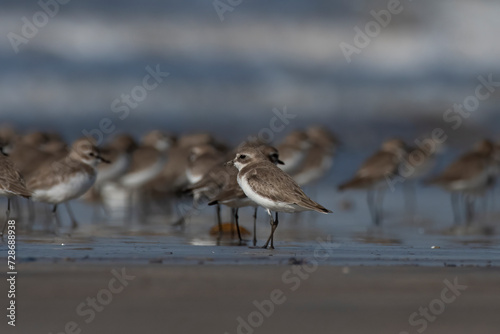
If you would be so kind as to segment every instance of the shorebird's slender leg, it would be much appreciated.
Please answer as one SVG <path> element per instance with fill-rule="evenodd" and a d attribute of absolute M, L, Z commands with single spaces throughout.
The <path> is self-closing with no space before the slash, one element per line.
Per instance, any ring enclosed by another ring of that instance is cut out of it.
<path fill-rule="evenodd" d="M 28 231 L 31 231 L 33 228 L 35 221 L 35 217 L 36 213 L 35 206 L 34 202 L 28 199 L 27 201 L 28 211 Z"/>
<path fill-rule="evenodd" d="M 12 197 L 12 202 L 11 202 L 13 210 L 15 211 L 17 216 L 20 221 L 26 221 L 23 219 L 25 218 L 21 216 L 23 215 L 21 208 L 20 210 L 20 204 L 19 199 L 18 197 L 14 197 L 13 199 Z"/>
<path fill-rule="evenodd" d="M 379 227 L 383 219 L 383 203 L 385 194 L 385 190 L 383 189 L 379 189 L 377 198 L 375 210 L 376 210 L 376 217 L 375 224 Z"/>
<path fill-rule="evenodd" d="M 279 222 L 278 216 L 278 212 L 275 213 L 276 219 L 275 217 L 274 223 L 272 227 L 271 238 L 271 244 L 270 248 L 273 249 L 274 249 L 274 243 L 273 245 L 274 239 L 274 235 L 275 231 L 278 226 Z"/>
<path fill-rule="evenodd" d="M 221 208 L 220 204 L 217 204 L 216 209 L 217 219 L 219 230 L 219 232 L 217 240 L 217 245 L 219 245 L 221 240 L 223 231 L 222 227 L 221 218 Z"/>
<path fill-rule="evenodd" d="M 145 192 L 140 190 L 139 189 L 137 198 L 138 202 L 138 213 L 139 219 L 141 224 L 145 225 L 148 224 L 148 220 L 150 215 L 149 213 L 151 208 L 150 207 L 146 197 L 145 196 Z"/>
<path fill-rule="evenodd" d="M 55 223 L 55 229 L 54 233 L 57 235 L 58 234 L 58 230 L 61 225 L 58 214 L 57 213 L 57 209 L 58 205 L 56 204 L 54 204 L 52 212 L 54 221 Z"/>
<path fill-rule="evenodd" d="M 243 240 L 242 240 L 240 228 L 239 223 L 239 218 L 238 211 L 239 213 L 239 208 L 235 208 L 234 214 L 235 218 L 235 222 L 237 230 L 239 240 L 239 244 L 241 245 Z"/>
<path fill-rule="evenodd" d="M 92 216 L 91 220 L 93 224 L 98 224 L 100 220 L 99 206 L 98 205 L 100 204 L 94 204 L 93 207 L 92 212 Z"/>
<path fill-rule="evenodd" d="M 78 222 L 76 220 L 70 205 L 69 202 L 65 202 L 65 206 L 70 217 L 72 224 L 72 229 L 76 229 L 78 226 Z"/>
<path fill-rule="evenodd" d="M 405 206 L 406 210 L 412 218 L 412 221 L 415 216 L 417 207 L 416 192 L 416 182 L 413 180 L 409 180 L 407 179 L 404 187 L 405 197 Z"/>
<path fill-rule="evenodd" d="M 253 246 L 255 247 L 257 242 L 256 233 L 256 225 L 257 215 L 258 207 L 256 206 L 254 210 L 254 214 L 253 216 L 254 220 L 253 237 Z"/>
<path fill-rule="evenodd" d="M 267 249 L 268 246 L 270 242 L 272 237 L 273 237 L 273 228 L 272 231 L 268 239 L 265 244 L 262 248 Z M 268 208 L 267 211 L 269 215 L 270 219 L 270 224 L 272 228 L 274 225 L 274 220 L 271 212 Z"/>
<path fill-rule="evenodd" d="M 372 220 L 373 223 L 376 224 L 376 214 L 374 206 L 374 200 L 375 190 L 371 189 L 370 188 L 367 192 L 367 199 L 368 207 Z"/>
<path fill-rule="evenodd" d="M 11 200 L 9 196 L 7 199 L 7 205 L 6 218 L 2 231 L 1 235 L 2 239 L 5 232 L 6 227 L 8 223 L 10 216 L 10 210 Z"/>
<path fill-rule="evenodd" d="M 472 196 L 474 195 L 465 195 L 466 211 L 466 225 L 469 226 L 473 221 L 475 217 L 475 198 Z"/>
<path fill-rule="evenodd" d="M 130 190 L 129 192 L 127 208 L 128 214 L 126 218 L 126 223 L 130 228 L 130 224 L 131 226 L 134 210 L 134 190 Z"/>
<path fill-rule="evenodd" d="M 459 207 L 460 197 L 460 193 L 452 192 L 451 195 L 451 202 L 454 219 L 454 224 L 457 225 L 460 223 L 460 211 Z"/>
<path fill-rule="evenodd" d="M 271 243 L 270 248 L 270 249 L 274 249 L 273 241 L 274 237 L 274 233 L 279 223 L 278 218 L 278 212 L 276 212 L 276 219 L 273 219 L 273 217 L 271 212 L 268 208 L 268 212 L 270 216 L 270 221 L 272 229 L 271 228 L 271 233 L 266 243 L 263 248 L 267 249 L 269 242 Z"/>
<path fill-rule="evenodd" d="M 234 228 L 236 224 L 236 218 L 237 214 L 235 210 L 235 208 L 231 208 L 231 240 L 234 239 L 235 230 Z"/>

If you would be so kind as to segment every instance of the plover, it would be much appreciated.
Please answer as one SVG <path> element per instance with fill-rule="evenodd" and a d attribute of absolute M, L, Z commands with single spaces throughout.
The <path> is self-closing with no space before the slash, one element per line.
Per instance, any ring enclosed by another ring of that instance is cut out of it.
<path fill-rule="evenodd" d="M 215 140 L 209 133 L 195 133 L 195 134 L 181 135 L 169 150 L 169 158 L 161 173 L 155 178 L 149 182 L 147 186 L 153 197 L 160 197 L 169 196 L 188 186 L 189 182 L 186 173 L 189 162 L 189 157 L 191 153 L 191 148 L 198 145 L 214 145 Z"/>
<path fill-rule="evenodd" d="M 188 215 L 191 209 L 181 204 L 175 206 L 175 201 L 183 201 L 182 195 L 190 183 L 188 180 L 186 170 L 188 169 L 189 159 L 192 147 L 205 144 L 217 147 L 220 146 L 212 135 L 207 133 L 195 133 L 193 134 L 186 134 L 180 135 L 169 151 L 169 158 L 160 174 L 145 186 L 145 190 L 152 203 L 156 202 L 158 208 L 162 209 L 162 214 L 170 216 L 176 207 L 181 215 L 173 225 L 184 226 L 185 216 Z"/>
<path fill-rule="evenodd" d="M 352 179 L 342 184 L 338 187 L 339 191 L 350 189 L 367 189 L 367 199 L 368 205 L 374 225 L 380 225 L 382 218 L 382 209 L 384 190 L 388 185 L 388 182 L 393 178 L 398 176 L 398 170 L 401 163 L 404 159 L 406 155 L 406 145 L 402 140 L 396 139 L 391 139 L 384 142 L 380 150 L 366 160 L 358 170 Z"/>
<path fill-rule="evenodd" d="M 212 186 L 218 189 L 211 189 L 211 193 L 216 193 L 215 197 L 212 197 L 208 205 L 217 205 L 221 204 L 232 208 L 240 244 L 242 243 L 241 233 L 239 226 L 239 209 L 245 207 L 254 207 L 253 244 L 256 247 L 256 223 L 258 206 L 255 202 L 248 198 L 239 185 L 237 180 L 238 170 L 230 166 L 216 166 L 208 175 L 210 176 L 205 179 L 210 178 L 214 180 L 218 177 L 223 182 L 216 182 L 212 181 Z M 282 165 L 285 163 L 280 160 L 279 152 L 276 148 L 269 145 L 256 143 L 245 143 L 239 146 L 239 151 L 249 147 L 253 147 L 262 152 L 274 165 Z"/>
<path fill-rule="evenodd" d="M 117 181 L 121 177 L 128 171 L 132 163 L 132 155 L 134 151 L 138 146 L 133 137 L 127 134 L 120 134 L 115 136 L 109 144 L 100 149 L 101 156 L 112 163 L 108 164 L 100 164 L 98 167 L 98 172 L 94 188 L 98 194 L 101 186 L 107 182 Z"/>
<path fill-rule="evenodd" d="M 307 152 L 307 155 L 301 167 L 292 176 L 295 181 L 301 186 L 303 186 L 314 183 L 320 179 L 329 171 L 333 164 L 333 161 L 339 141 L 336 136 L 332 134 L 329 130 L 319 126 L 312 126 L 307 129 L 307 135 L 311 146 Z"/>
<path fill-rule="evenodd" d="M 309 137 L 305 131 L 295 130 L 288 134 L 285 138 L 277 147 L 277 149 L 279 152 L 280 159 L 285 163 L 279 166 L 283 171 L 291 175 L 297 172 L 298 170 L 303 164 L 307 155 L 307 151 L 308 151 L 311 145 L 309 141 Z"/>
<path fill-rule="evenodd" d="M 311 200 L 291 177 L 274 164 L 260 151 L 254 148 L 246 148 L 237 152 L 235 158 L 226 164 L 233 165 L 239 170 L 237 178 L 238 183 L 247 197 L 266 209 L 270 217 L 271 227 L 271 233 L 266 243 L 263 248 L 267 248 L 270 242 L 271 249 L 274 249 L 273 240 L 274 234 L 279 222 L 278 217 L 278 212 L 283 212 L 292 213 L 304 211 L 315 211 L 326 214 L 332 212 Z M 276 211 L 276 219 L 273 219 L 272 211 Z"/>
<path fill-rule="evenodd" d="M 222 164 L 224 156 L 222 152 L 218 151 L 215 147 L 209 144 L 204 144 L 202 145 L 197 145 L 192 147 L 188 159 L 188 165 L 186 171 L 186 176 L 190 184 L 194 184 L 200 181 L 210 170 L 214 166 L 218 164 Z"/>
<path fill-rule="evenodd" d="M 440 186 L 451 193 L 451 198 L 455 224 L 460 221 L 459 207 L 461 198 L 465 201 L 466 209 L 466 224 L 469 225 L 474 218 L 474 209 L 476 197 L 484 195 L 486 191 L 493 181 L 495 176 L 496 163 L 496 151 L 494 143 L 488 140 L 481 140 L 473 150 L 462 155 L 439 175 L 427 181 L 428 184 L 432 184 Z"/>
<path fill-rule="evenodd" d="M 174 138 L 156 130 L 150 132 L 143 137 L 139 146 L 133 151 L 132 158 L 132 162 L 129 170 L 120 180 L 120 184 L 129 189 L 138 189 L 151 180 L 158 176 L 167 161 L 167 152 L 172 143 Z"/>
<path fill-rule="evenodd" d="M 0 146 L 0 196 L 7 197 L 7 203 L 6 220 L 2 229 L 1 237 L 4 233 L 10 217 L 11 198 L 15 196 L 21 196 L 27 198 L 31 197 L 31 192 L 26 188 L 24 180 L 19 172 L 14 165 L 6 155 L 3 150 L 3 146 Z"/>
<path fill-rule="evenodd" d="M 112 217 L 112 209 L 117 206 L 123 210 L 124 202 L 120 201 L 119 194 L 124 199 L 125 192 L 121 188 L 121 192 L 117 189 L 116 184 L 124 174 L 125 175 L 132 165 L 132 153 L 137 148 L 137 144 L 134 138 L 127 134 L 118 134 L 106 145 L 100 148 L 101 156 L 112 163 L 108 164 L 99 164 L 96 180 L 93 186 L 83 197 L 85 200 L 94 204 L 92 221 L 97 222 L 101 221 L 100 208 L 108 217 Z"/>
<path fill-rule="evenodd" d="M 45 163 L 32 173 L 27 181 L 27 188 L 33 193 L 32 199 L 36 201 L 51 204 L 53 205 L 53 212 L 56 223 L 58 222 L 56 210 L 59 204 L 65 203 L 67 210 L 72 222 L 72 227 L 76 228 L 78 224 L 72 212 L 68 202 L 81 196 L 89 190 L 95 182 L 97 170 L 97 165 L 101 162 L 110 163 L 102 158 L 98 149 L 95 145 L 86 138 L 81 138 L 74 142 L 68 154 L 64 157 L 58 160 Z"/>
<path fill-rule="evenodd" d="M 214 166 L 223 164 L 224 158 L 224 154 L 216 149 L 213 145 L 210 144 L 194 145 L 190 150 L 187 167 L 186 171 L 185 171 L 188 182 L 193 185 L 201 181 Z M 193 208 L 197 207 L 203 197 L 207 197 L 207 189 L 196 187 L 192 189 L 193 197 Z M 219 226 L 219 230 L 222 231 L 222 224 L 220 214 L 220 206 L 217 204 L 217 221 Z M 177 225 L 183 223 L 185 219 L 183 217 L 175 224 Z"/>
<path fill-rule="evenodd" d="M 9 157 L 20 172 L 25 178 L 29 178 L 29 175 L 32 173 L 42 164 L 48 159 L 52 157 L 52 154 L 41 150 L 42 145 L 48 142 L 48 137 L 46 137 L 44 133 L 37 131 L 36 132 L 32 132 L 22 136 L 18 136 L 11 144 L 11 148 L 9 153 Z"/>
<path fill-rule="evenodd" d="M 417 198 L 416 194 L 417 186 L 417 181 L 421 180 L 431 172 L 436 163 L 436 157 L 442 150 L 442 143 L 434 141 L 433 140 L 430 134 L 423 134 L 414 141 L 421 144 L 414 146 L 407 145 L 407 156 L 405 170 L 405 175 L 406 179 L 404 185 L 405 205 L 407 211 L 413 218 L 415 214 L 417 205 Z"/>
<path fill-rule="evenodd" d="M 141 143 L 132 153 L 132 161 L 129 170 L 120 178 L 118 182 L 121 187 L 125 189 L 128 194 L 128 202 L 127 207 L 129 211 L 126 221 L 130 222 L 133 216 L 134 200 L 136 198 L 140 200 L 144 198 L 146 191 L 146 185 L 157 177 L 161 173 L 169 158 L 169 149 L 175 141 L 175 137 L 157 130 L 148 133 L 142 138 Z M 142 218 L 145 218 L 146 211 L 142 209 Z"/>

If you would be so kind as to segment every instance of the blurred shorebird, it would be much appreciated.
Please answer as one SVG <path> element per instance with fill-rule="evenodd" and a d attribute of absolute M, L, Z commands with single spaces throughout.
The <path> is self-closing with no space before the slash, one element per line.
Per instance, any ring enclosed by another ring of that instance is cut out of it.
<path fill-rule="evenodd" d="M 292 175 L 298 171 L 298 170 L 303 164 L 307 156 L 307 152 L 311 146 L 309 141 L 309 137 L 305 131 L 296 130 L 289 133 L 284 139 L 277 147 L 279 154 L 280 158 L 284 164 L 278 167 L 288 174 Z"/>
<path fill-rule="evenodd" d="M 474 219 L 475 213 L 475 202 L 476 198 L 484 195 L 487 189 L 494 184 L 496 171 L 498 167 L 497 152 L 494 143 L 488 140 L 481 140 L 473 150 L 462 155 L 439 175 L 430 179 L 425 183 L 439 186 L 451 193 L 451 200 L 455 224 L 460 222 L 460 203 L 462 199 L 465 204 L 465 210 L 466 224 L 470 225 Z"/>
<path fill-rule="evenodd" d="M 84 199 L 95 204 L 94 207 L 93 221 L 99 221 L 99 211 L 100 207 L 104 211 L 106 215 L 109 215 L 109 211 L 107 207 L 109 194 L 103 195 L 104 191 L 109 184 L 118 182 L 122 176 L 126 175 L 132 164 L 132 157 L 133 151 L 137 148 L 137 144 L 133 138 L 127 134 L 119 134 L 112 139 L 108 144 L 99 149 L 102 157 L 111 162 L 108 164 L 99 164 L 96 180 L 92 188 L 84 195 Z M 116 191 L 111 193 L 116 195 Z"/>
<path fill-rule="evenodd" d="M 292 176 L 296 183 L 301 186 L 309 185 L 318 181 L 330 170 L 333 164 L 334 155 L 339 144 L 338 138 L 325 128 L 318 126 L 311 126 L 306 131 L 310 146 L 307 150 L 305 159 L 300 167 Z"/>
<path fill-rule="evenodd" d="M 129 211 L 127 217 L 127 221 L 131 223 L 133 216 L 134 200 L 136 197 L 141 200 L 141 195 L 143 195 L 143 191 L 148 183 L 156 178 L 162 171 L 167 162 L 169 149 L 175 141 L 174 137 L 166 134 L 158 130 L 153 130 L 143 136 L 140 145 L 134 148 L 132 153 L 130 165 L 126 173 L 120 177 L 117 183 L 124 188 L 128 193 L 128 202 L 127 207 Z M 145 217 L 143 212 L 141 219 Z"/>
<path fill-rule="evenodd" d="M 6 219 L 4 225 L 2 229 L 1 236 L 3 237 L 4 232 L 10 218 L 11 197 L 18 196 L 30 198 L 32 194 L 26 187 L 24 180 L 19 172 L 14 165 L 6 155 L 3 151 L 3 147 L 0 145 L 0 196 L 7 197 L 7 204 Z"/>
<path fill-rule="evenodd" d="M 59 225 L 57 214 L 57 206 L 62 203 L 65 203 L 72 222 L 72 227 L 76 228 L 78 224 L 69 205 L 68 201 L 75 199 L 83 195 L 91 188 L 95 181 L 97 172 L 97 165 L 101 162 L 110 163 L 102 158 L 97 147 L 86 138 L 82 138 L 74 142 L 68 154 L 64 157 L 58 160 L 47 162 L 32 173 L 27 181 L 27 188 L 33 193 L 32 198 L 35 201 L 53 204 L 53 213 L 55 221 Z"/>
<path fill-rule="evenodd" d="M 406 170 L 404 171 L 406 179 L 404 184 L 405 204 L 407 212 L 414 218 L 417 206 L 417 197 L 416 195 L 417 181 L 421 180 L 429 174 L 436 164 L 437 156 L 442 150 L 442 144 L 432 140 L 430 134 L 425 134 L 416 139 L 415 142 L 420 143 L 416 146 L 407 146 Z"/>
<path fill-rule="evenodd" d="M 399 167 L 406 155 L 406 145 L 402 140 L 396 139 L 390 139 L 383 143 L 381 149 L 365 161 L 358 170 L 352 179 L 342 184 L 338 187 L 339 191 L 350 189 L 363 189 L 367 190 L 367 200 L 372 220 L 375 225 L 380 225 L 383 219 L 382 207 L 383 203 L 384 191 L 391 179 L 397 176 Z"/>

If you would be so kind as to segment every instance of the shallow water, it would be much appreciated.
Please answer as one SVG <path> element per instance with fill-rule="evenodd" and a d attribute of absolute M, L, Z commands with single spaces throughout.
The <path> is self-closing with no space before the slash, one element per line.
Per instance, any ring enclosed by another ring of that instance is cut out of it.
<path fill-rule="evenodd" d="M 471 228 L 453 227 L 447 194 L 435 188 L 418 188 L 418 206 L 416 215 L 412 218 L 404 210 L 404 202 L 401 190 L 387 194 L 385 204 L 385 220 L 381 228 L 372 226 L 362 192 L 339 194 L 332 187 L 306 190 L 314 198 L 335 212 L 330 215 L 303 213 L 299 215 L 280 214 L 280 224 L 275 235 L 275 251 L 252 247 L 251 234 L 244 234 L 245 243 L 239 246 L 236 235 L 225 234 L 217 247 L 216 236 L 210 235 L 210 230 L 215 224 L 215 213 L 213 208 L 207 207 L 198 214 L 188 217 L 184 229 L 172 225 L 176 217 L 167 218 L 154 214 L 147 224 L 134 223 L 126 228 L 122 218 L 103 220 L 99 223 L 91 223 L 92 206 L 77 201 L 73 207 L 82 224 L 77 230 L 71 232 L 66 228 L 62 228 L 57 236 L 42 231 L 40 225 L 31 234 L 18 236 L 17 252 L 18 262 L 67 262 L 90 263 L 115 263 L 181 265 L 211 264 L 215 265 L 232 264 L 237 265 L 250 264 L 267 265 L 308 263 L 312 265 L 365 266 L 396 265 L 423 266 L 500 266 L 500 236 L 494 231 L 500 217 L 499 209 L 492 204 L 488 212 L 478 216 L 478 220 Z M 257 226 L 258 245 L 263 245 L 270 230 L 267 214 L 260 209 Z M 252 209 L 241 209 L 240 214 L 240 225 L 248 231 L 252 231 Z M 69 226 L 65 211 L 61 210 L 60 214 L 64 225 Z M 223 210 L 223 222 L 230 221 L 230 211 Z M 6 253 L 6 243 L 0 244 L 0 252 Z M 350 203 L 350 210 L 343 209 L 346 201 Z"/>

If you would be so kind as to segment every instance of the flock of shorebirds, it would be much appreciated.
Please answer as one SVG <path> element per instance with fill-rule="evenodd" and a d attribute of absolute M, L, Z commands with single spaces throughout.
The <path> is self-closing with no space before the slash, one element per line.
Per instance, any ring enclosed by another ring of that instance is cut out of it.
<path fill-rule="evenodd" d="M 0 195 L 7 198 L 6 223 L 10 218 L 11 204 L 15 210 L 21 211 L 18 196 L 32 199 L 26 203 L 30 220 L 35 220 L 34 201 L 52 205 L 53 221 L 57 229 L 60 224 L 57 213 L 57 206 L 64 203 L 75 229 L 78 224 L 69 204 L 71 200 L 82 197 L 99 205 L 106 211 L 106 205 L 117 193 L 126 194 L 129 220 L 135 212 L 131 209 L 139 203 L 153 201 L 167 207 L 174 200 L 180 200 L 188 195 L 192 196 L 194 209 L 205 203 L 216 206 L 220 240 L 223 230 L 220 217 L 221 205 L 232 209 L 240 243 L 242 239 L 238 222 L 238 208 L 255 207 L 253 244 L 256 245 L 255 226 L 257 207 L 263 207 L 269 215 L 271 232 L 264 246 L 274 248 L 274 234 L 279 222 L 278 212 L 294 213 L 304 211 L 314 211 L 327 214 L 332 212 L 312 200 L 303 192 L 302 187 L 318 182 L 330 171 L 340 142 L 334 134 L 320 126 L 311 126 L 304 130 L 293 130 L 276 146 L 250 139 L 233 149 L 206 133 L 188 134 L 177 137 L 157 130 L 145 134 L 138 142 L 129 134 L 116 134 L 101 146 L 92 138 L 79 138 L 69 147 L 58 133 L 36 131 L 22 134 L 7 126 L 1 126 L 0 131 Z M 339 190 L 362 189 L 367 191 L 368 204 L 374 224 L 379 225 L 383 220 L 382 202 L 385 189 L 403 181 L 422 180 L 429 173 L 439 151 L 437 144 L 412 147 L 398 139 L 389 139 L 381 145 L 380 150 L 366 160 L 351 179 L 339 186 Z M 500 175 L 500 145 L 488 140 L 482 140 L 470 151 L 462 155 L 438 176 L 425 179 L 426 183 L 440 186 L 451 193 L 456 222 L 460 222 L 463 206 L 467 225 L 474 220 L 475 201 L 494 187 L 496 178 Z"/>

